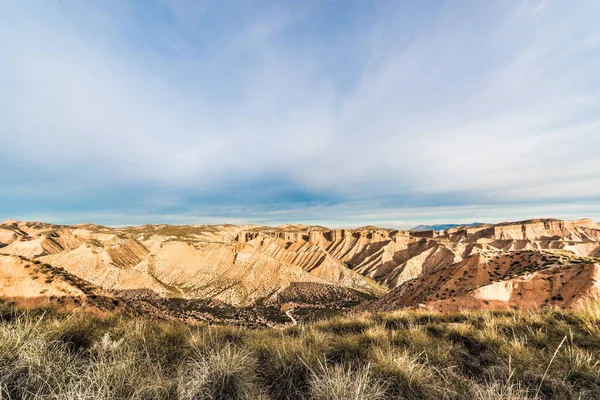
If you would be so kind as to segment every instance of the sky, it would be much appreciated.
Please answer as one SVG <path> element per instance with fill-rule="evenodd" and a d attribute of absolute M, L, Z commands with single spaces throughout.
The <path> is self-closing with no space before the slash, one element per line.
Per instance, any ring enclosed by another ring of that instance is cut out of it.
<path fill-rule="evenodd" d="M 372 225 L 404 229 L 422 223 L 494 222 L 543 217 L 600 219 L 600 2 L 595 0 L 455 1 L 314 0 L 296 1 L 207 0 L 141 1 L 0 0 L 0 219 L 38 220 L 57 223 L 90 222 L 112 226 L 151 223 L 196 224 L 255 224 L 308 223 L 335 227 Z"/>

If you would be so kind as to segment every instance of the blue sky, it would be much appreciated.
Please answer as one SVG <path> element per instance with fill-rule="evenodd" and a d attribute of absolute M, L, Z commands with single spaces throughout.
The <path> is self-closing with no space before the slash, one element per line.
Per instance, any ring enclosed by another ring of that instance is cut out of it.
<path fill-rule="evenodd" d="M 378 225 L 405 228 L 421 223 L 513 220 L 533 217 L 600 218 L 600 2 L 594 1 L 297 1 L 0 1 L 0 220 L 11 218 L 66 223 L 90 221 L 110 225 L 153 223 L 317 223 L 330 226 Z"/>

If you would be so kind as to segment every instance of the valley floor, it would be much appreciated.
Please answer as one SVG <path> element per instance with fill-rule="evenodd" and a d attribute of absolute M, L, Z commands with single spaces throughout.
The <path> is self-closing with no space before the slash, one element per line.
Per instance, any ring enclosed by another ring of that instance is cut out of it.
<path fill-rule="evenodd" d="M 111 315 L 102 317 L 80 312 L 69 314 L 39 309 L 27 311 L 3 308 L 0 317 L 0 387 L 2 399 L 353 399 L 600 399 L 600 302 L 595 301 L 578 311 L 569 312 L 553 309 L 536 312 L 512 311 L 469 311 L 442 315 L 423 311 L 398 311 L 390 313 L 348 314 L 309 323 L 303 323 L 283 329 L 251 329 L 222 325 L 193 325 Z"/>

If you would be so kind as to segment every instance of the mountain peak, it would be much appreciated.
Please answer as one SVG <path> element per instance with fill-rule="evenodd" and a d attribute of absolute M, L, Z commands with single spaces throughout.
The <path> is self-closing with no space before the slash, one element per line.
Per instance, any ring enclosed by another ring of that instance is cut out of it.
<path fill-rule="evenodd" d="M 473 222 L 475 223 L 461 224 L 445 224 L 423 225 L 419 225 L 414 227 L 409 231 L 426 231 L 430 230 L 435 231 L 440 231 L 458 227 L 473 227 L 483 225 L 483 223 Z"/>

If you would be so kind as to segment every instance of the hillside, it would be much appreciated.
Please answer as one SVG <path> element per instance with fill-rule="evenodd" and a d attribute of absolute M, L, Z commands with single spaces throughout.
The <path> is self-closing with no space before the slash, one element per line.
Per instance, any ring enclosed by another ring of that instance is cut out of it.
<path fill-rule="evenodd" d="M 563 221 L 547 219 L 526 221 L 471 228 L 456 228 L 441 232 L 427 231 L 412 234 L 422 236 L 421 246 L 434 245 L 435 250 L 423 258 L 423 262 L 400 266 L 396 272 L 410 279 L 404 279 L 389 293 L 378 301 L 361 305 L 360 309 L 379 310 L 392 310 L 405 307 L 418 307 L 441 311 L 451 311 L 463 309 L 535 309 L 548 306 L 556 306 L 566 308 L 578 308 L 581 301 L 600 296 L 600 230 L 598 224 L 588 219 L 576 221 Z M 445 259 L 441 261 L 435 254 L 446 252 Z M 412 277 L 406 271 L 413 271 Z"/>
<path fill-rule="evenodd" d="M 325 227 L 288 224 L 277 227 L 218 225 L 146 225 L 137 227 L 111 228 L 89 224 L 64 226 L 33 222 L 6 221 L 0 225 L 0 268 L 5 275 L 29 276 L 22 271 L 24 264 L 40 264 L 63 271 L 103 291 L 103 295 L 120 300 L 131 310 L 187 320 L 243 321 L 264 324 L 284 323 L 290 319 L 282 312 L 289 310 L 299 316 L 346 309 L 389 310 L 407 307 L 423 307 L 439 311 L 451 311 L 465 308 L 530 309 L 551 306 L 578 308 L 581 301 L 600 294 L 600 226 L 591 220 L 565 221 L 547 219 L 490 225 L 464 226 L 438 231 L 401 231 L 372 227 L 330 230 Z M 40 281 L 20 284 L 24 289 L 4 289 L 3 297 L 46 298 L 38 294 L 64 290 L 66 296 L 82 296 L 74 289 Z"/>

